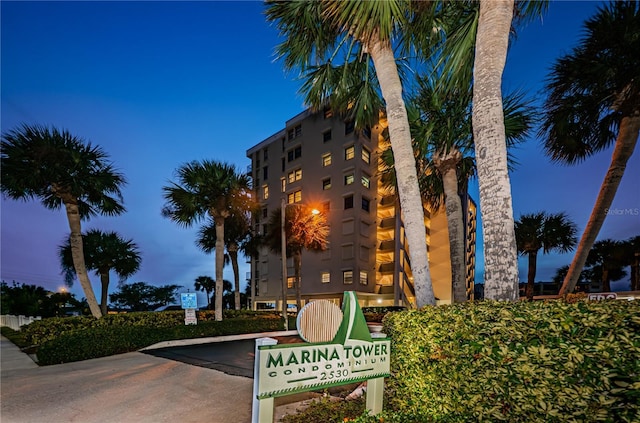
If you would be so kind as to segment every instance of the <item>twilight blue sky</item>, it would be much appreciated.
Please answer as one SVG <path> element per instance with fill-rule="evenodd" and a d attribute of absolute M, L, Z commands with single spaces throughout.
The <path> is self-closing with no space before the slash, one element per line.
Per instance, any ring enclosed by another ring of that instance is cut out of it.
<path fill-rule="evenodd" d="M 137 243 L 143 256 L 141 270 L 128 281 L 143 281 L 157 285 L 176 283 L 192 290 L 195 277 L 214 274 L 213 256 L 202 253 L 194 246 L 195 229 L 182 229 L 159 214 L 163 204 L 161 189 L 173 176 L 174 170 L 184 162 L 206 158 L 230 162 L 244 170 L 249 163 L 244 152 L 283 127 L 285 121 L 304 109 L 295 74 L 286 74 L 273 55 L 279 34 L 265 21 L 261 2 L 27 2 L 1 1 L 1 131 L 7 131 L 22 123 L 56 125 L 101 146 L 129 181 L 123 192 L 128 213 L 117 217 L 98 217 L 84 223 L 84 229 L 114 230 Z M 521 165 L 511 174 L 515 216 L 536 211 L 567 212 L 583 231 L 610 158 L 610 149 L 574 167 L 551 164 L 541 152 L 539 140 L 534 136 L 515 153 Z M 1 279 L 40 285 L 52 291 L 63 286 L 56 250 L 69 233 L 64 211 L 48 211 L 37 202 L 24 203 L 1 199 Z M 524 89 L 537 99 L 542 99 L 542 83 L 553 60 L 577 44 L 582 21 L 593 14 L 599 2 L 553 2 L 544 18 L 518 30 L 518 36 L 511 46 L 503 83 L 506 90 Z M 635 152 L 599 238 L 623 239 L 640 234 L 640 218 L 626 212 L 640 209 L 640 153 Z M 549 280 L 557 267 L 570 263 L 571 255 L 542 255 L 538 261 L 538 280 Z M 478 282 L 482 281 L 482 247 L 478 244 Z M 526 280 L 526 259 L 521 259 L 520 278 Z M 80 297 L 84 296 L 77 282 L 72 290 Z M 231 268 L 225 268 L 225 278 L 232 280 Z M 477 200 L 477 187 L 472 183 L 472 196 Z M 98 293 L 98 277 L 91 277 Z M 242 279 L 249 268 L 242 266 Z"/>

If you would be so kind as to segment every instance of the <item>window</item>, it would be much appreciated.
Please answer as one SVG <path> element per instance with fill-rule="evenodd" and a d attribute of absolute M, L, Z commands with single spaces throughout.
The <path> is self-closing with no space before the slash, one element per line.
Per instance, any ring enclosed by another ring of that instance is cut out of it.
<path fill-rule="evenodd" d="M 302 179 L 302 171 L 301 169 L 297 169 L 288 173 L 288 182 L 291 183 Z"/>
<path fill-rule="evenodd" d="M 363 174 L 361 178 L 361 180 L 362 186 L 368 189 L 370 188 L 370 177 L 366 175 Z"/>
<path fill-rule="evenodd" d="M 354 174 L 348 174 L 344 176 L 344 184 L 347 185 L 353 184 L 354 180 Z"/>
<path fill-rule="evenodd" d="M 347 121 L 349 122 L 345 122 L 345 135 L 351 134 L 354 130 L 354 121 Z"/>
<path fill-rule="evenodd" d="M 342 222 L 342 234 L 344 235 L 348 235 L 353 233 L 354 231 L 354 221 L 353 219 L 349 219 Z"/>
<path fill-rule="evenodd" d="M 267 218 L 268 216 L 268 210 L 267 208 L 263 208 L 262 211 L 262 216 L 263 218 Z"/>
<path fill-rule="evenodd" d="M 321 282 L 324 283 L 330 283 L 330 272 L 322 272 L 321 275 Z"/>
<path fill-rule="evenodd" d="M 355 148 L 354 146 L 350 146 L 345 149 L 345 160 L 350 160 L 354 158 L 355 154 Z"/>
<path fill-rule="evenodd" d="M 325 119 L 329 119 L 329 118 L 333 117 L 333 112 L 331 108 L 325 108 L 324 111 L 324 117 Z"/>
<path fill-rule="evenodd" d="M 301 190 L 299 190 L 292 193 L 288 194 L 287 198 L 289 204 L 294 203 L 301 202 L 302 198 L 301 197 Z"/>
<path fill-rule="evenodd" d="M 353 280 L 353 271 L 351 270 L 345 270 L 347 271 L 343 271 L 343 283 L 346 284 L 352 284 Z"/>
<path fill-rule="evenodd" d="M 281 192 L 285 192 L 286 190 L 286 180 L 285 178 L 281 178 Z"/>
<path fill-rule="evenodd" d="M 263 158 L 265 162 L 268 160 L 268 147 L 266 147 L 265 149 L 264 147 L 263 154 Z"/>
<path fill-rule="evenodd" d="M 332 131 L 330 130 L 326 130 L 328 131 L 323 132 L 323 142 L 327 142 L 331 140 L 332 138 Z"/>
<path fill-rule="evenodd" d="M 352 195 L 344 198 L 344 209 L 352 209 L 353 207 L 353 197 Z"/>
<path fill-rule="evenodd" d="M 268 185 L 263 185 L 263 199 L 266 200 L 269 198 L 269 189 Z"/>
<path fill-rule="evenodd" d="M 362 210 L 369 212 L 370 210 L 370 200 L 364 197 L 362 197 Z"/>
<path fill-rule="evenodd" d="M 323 190 L 327 190 L 331 188 L 331 180 L 329 177 L 328 179 L 324 179 L 322 182 L 322 188 Z"/>
<path fill-rule="evenodd" d="M 291 140 L 301 135 L 301 125 L 297 125 L 294 127 L 289 129 L 288 132 L 288 139 Z"/>
<path fill-rule="evenodd" d="M 362 159 L 365 163 L 369 164 L 370 162 L 370 152 L 364 148 L 362 148 Z"/>
<path fill-rule="evenodd" d="M 295 286 L 295 277 L 287 277 L 287 288 L 291 289 L 292 288 Z"/>
<path fill-rule="evenodd" d="M 268 166 L 264 166 L 266 167 L 263 167 L 263 179 L 266 180 L 268 179 Z"/>
<path fill-rule="evenodd" d="M 301 146 L 299 146 L 287 152 L 287 158 L 288 162 L 290 162 L 301 157 Z"/>
<path fill-rule="evenodd" d="M 324 214 L 325 213 L 329 213 L 330 211 L 330 203 L 329 201 L 325 201 L 322 206 Z"/>
<path fill-rule="evenodd" d="M 349 244 L 347 245 L 343 245 L 342 248 L 342 259 L 347 260 L 353 259 L 354 257 L 354 248 L 353 244 Z"/>
<path fill-rule="evenodd" d="M 371 138 L 371 128 L 367 126 L 363 131 L 363 135 L 368 139 L 370 140 Z"/>
<path fill-rule="evenodd" d="M 322 161 L 323 167 L 327 167 L 327 166 L 331 165 L 331 154 L 329 153 L 322 156 Z"/>
<path fill-rule="evenodd" d="M 369 259 L 370 250 L 369 248 L 365 246 L 361 246 L 360 249 L 360 258 L 361 260 L 368 261 Z"/>
<path fill-rule="evenodd" d="M 360 284 L 365 285 L 369 284 L 368 283 L 368 273 L 365 271 L 360 271 L 359 278 Z"/>

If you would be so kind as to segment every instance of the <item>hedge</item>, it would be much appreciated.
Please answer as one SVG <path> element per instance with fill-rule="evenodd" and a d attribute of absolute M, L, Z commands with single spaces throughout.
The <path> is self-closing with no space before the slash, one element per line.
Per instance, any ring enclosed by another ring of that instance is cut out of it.
<path fill-rule="evenodd" d="M 406 311 L 387 315 L 384 320 L 384 330 L 391 339 L 392 351 L 391 361 L 392 377 L 387 380 L 387 408 L 397 412 L 385 413 L 384 421 L 493 422 L 640 422 L 640 301 L 566 302 L 565 301 L 508 303 L 486 302 L 426 308 L 420 311 Z M 362 417 L 361 422 L 377 420 Z"/>
<path fill-rule="evenodd" d="M 161 327 L 184 326 L 184 311 L 164 311 L 162 312 L 137 312 L 110 314 L 98 319 L 88 316 L 64 317 L 49 318 L 37 321 L 23 328 L 25 340 L 29 345 L 40 345 L 47 341 L 55 339 L 61 336 L 75 331 L 101 327 L 118 326 L 139 326 L 161 328 Z M 263 312 L 257 312 L 245 310 L 225 310 L 224 319 L 233 319 L 237 318 L 248 319 L 268 319 L 277 320 L 281 318 L 277 313 Z M 210 310 L 197 311 L 198 322 L 215 321 L 214 311 Z"/>
<path fill-rule="evenodd" d="M 56 337 L 45 341 L 40 345 L 37 351 L 38 364 L 43 365 L 58 364 L 101 357 L 138 350 L 155 343 L 168 340 L 183 339 L 262 332 L 276 331 L 283 329 L 281 321 L 270 316 L 261 319 L 254 317 L 248 319 L 242 318 L 224 320 L 220 322 L 212 321 L 207 321 L 193 325 L 185 325 L 183 320 L 180 325 L 166 326 L 157 326 L 137 324 L 133 325 L 97 325 L 69 331 L 60 334 Z"/>

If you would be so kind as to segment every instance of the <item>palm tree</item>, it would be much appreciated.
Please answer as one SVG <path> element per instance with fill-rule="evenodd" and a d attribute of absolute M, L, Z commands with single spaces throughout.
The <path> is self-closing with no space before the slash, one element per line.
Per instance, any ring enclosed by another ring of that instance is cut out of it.
<path fill-rule="evenodd" d="M 415 119 L 411 119 L 412 131 L 416 139 L 417 158 L 420 171 L 420 186 L 422 195 L 434 211 L 444 207 L 447 216 L 452 274 L 453 302 L 463 302 L 467 299 L 466 284 L 465 241 L 463 211 L 460 196 L 467 192 L 468 180 L 475 175 L 474 144 L 471 125 L 471 93 L 463 90 L 449 90 L 439 86 L 434 77 L 419 79 L 419 92 L 410 100 L 411 108 L 416 107 Z M 504 118 L 508 146 L 511 147 L 522 141 L 532 126 L 532 110 L 521 94 L 516 93 L 506 97 L 504 101 Z"/>
<path fill-rule="evenodd" d="M 329 226 L 325 216 L 321 213 L 316 213 L 309 207 L 290 203 L 285 209 L 285 232 L 287 256 L 293 257 L 297 306 L 300 311 L 302 306 L 301 291 L 301 256 L 304 249 L 314 252 L 320 252 L 326 250 L 328 243 Z M 281 209 L 276 209 L 271 214 L 267 226 L 267 231 L 264 240 L 269 249 L 275 253 L 282 254 Z"/>
<path fill-rule="evenodd" d="M 121 187 L 126 183 L 124 176 L 117 172 L 109 161 L 108 156 L 100 147 L 94 146 L 69 132 L 52 127 L 25 125 L 2 135 L 1 152 L 1 192 L 10 198 L 20 200 L 39 199 L 46 208 L 56 210 L 65 207 L 70 231 L 70 242 L 74 267 L 93 316 L 97 318 L 102 316 L 86 269 L 81 231 L 81 220 L 100 214 L 107 215 L 118 215 L 125 211 L 122 202 Z"/>
<path fill-rule="evenodd" d="M 207 301 L 207 309 L 211 309 L 211 295 L 215 289 L 215 280 L 209 276 L 200 276 L 195 279 L 194 287 L 198 291 L 203 291 L 206 293 Z"/>
<path fill-rule="evenodd" d="M 232 265 L 234 276 L 234 301 L 236 310 L 241 309 L 240 296 L 240 274 L 238 260 L 238 252 L 243 250 L 246 245 L 251 242 L 250 238 L 252 234 L 249 215 L 247 213 L 237 212 L 225 219 L 225 242 L 228 258 Z M 210 253 L 215 250 L 216 238 L 216 230 L 214 222 L 201 228 L 198 233 L 197 245 L 206 253 Z"/>
<path fill-rule="evenodd" d="M 168 186 L 163 187 L 164 196 L 166 203 L 162 211 L 163 215 L 169 218 L 180 225 L 188 227 L 209 217 L 215 222 L 216 232 L 215 264 L 216 292 L 223 292 L 224 240 L 225 219 L 232 215 L 234 210 L 249 210 L 252 202 L 250 194 L 250 183 L 246 175 L 238 173 L 233 165 L 209 160 L 188 162 L 177 169 L 178 183 L 173 182 Z M 215 320 L 222 321 L 222 295 L 216 297 L 215 310 Z"/>
<path fill-rule="evenodd" d="M 518 269 L 516 243 L 512 225 L 514 221 L 510 183 L 508 172 L 509 167 L 503 110 L 501 84 L 512 21 L 515 12 L 519 20 L 524 20 L 541 14 L 546 8 L 548 1 L 519 1 L 516 10 L 513 0 L 482 0 L 478 2 L 447 2 L 442 9 L 443 15 L 436 21 L 440 24 L 434 27 L 443 33 L 444 42 L 439 45 L 434 56 L 439 57 L 434 68 L 443 70 L 444 87 L 462 89 L 470 86 L 473 80 L 473 100 L 472 117 L 483 231 L 485 270 L 485 298 L 490 299 L 515 301 L 518 297 Z M 427 50 L 418 43 L 421 50 Z"/>
<path fill-rule="evenodd" d="M 118 276 L 121 283 L 138 271 L 141 263 L 141 257 L 137 245 L 131 240 L 125 240 L 115 232 L 104 232 L 94 229 L 86 232 L 83 237 L 85 264 L 88 270 L 94 270 L 101 278 L 101 297 L 100 308 L 103 315 L 107 314 L 108 291 L 110 280 L 110 272 L 114 271 Z M 59 256 L 62 268 L 67 284 L 71 286 L 75 275 L 73 261 L 72 248 L 68 239 L 64 244 L 59 246 Z"/>
<path fill-rule="evenodd" d="M 537 262 L 537 255 L 541 248 L 544 254 L 554 251 L 565 253 L 570 251 L 574 248 L 577 241 L 576 237 L 577 227 L 568 217 L 565 213 L 561 213 L 551 214 L 542 212 L 528 214 L 522 215 L 519 220 L 515 222 L 515 232 L 518 252 L 528 256 L 528 274 L 526 292 L 526 296 L 529 300 L 533 299 Z"/>
<path fill-rule="evenodd" d="M 622 242 L 610 239 L 595 242 L 589 254 L 585 264 L 589 267 L 595 278 L 600 279 L 602 293 L 611 291 L 610 283 L 621 279 L 627 275 L 624 269 L 627 263 L 625 259 L 626 245 Z"/>
<path fill-rule="evenodd" d="M 391 143 L 395 159 L 398 191 L 411 258 L 411 265 L 418 307 L 436 304 L 430 275 L 426 243 L 426 232 L 409 126 L 401 82 L 391 40 L 399 38 L 408 24 L 408 16 L 418 19 L 429 17 L 430 3 L 418 4 L 423 13 L 409 13 L 409 2 L 398 0 L 380 2 L 368 1 L 364 2 L 327 0 L 312 2 L 286 2 L 267 0 L 267 19 L 275 23 L 285 40 L 277 49 L 287 69 L 299 68 L 301 73 L 309 78 L 302 88 L 307 92 L 306 101 L 317 108 L 333 102 L 336 110 L 349 110 L 355 117 L 355 125 L 361 127 L 378 118 L 379 109 L 378 88 L 384 100 Z M 360 78 L 362 74 L 371 75 L 375 72 L 377 85 L 371 82 L 371 77 Z M 339 63 L 344 56 L 344 64 Z M 369 70 L 371 62 L 373 69 Z"/>
<path fill-rule="evenodd" d="M 568 164 L 575 164 L 614 144 L 610 165 L 599 191 L 595 204 L 560 292 L 562 296 L 573 291 L 580 273 L 602 226 L 614 198 L 629 159 L 632 155 L 640 133 L 640 79 L 637 74 L 640 67 L 640 36 L 640 3 L 633 1 L 616 1 L 599 9 L 596 15 L 584 23 L 585 34 L 579 45 L 569 54 L 558 59 L 553 67 L 547 83 L 548 97 L 544 105 L 544 119 L 540 134 L 545 137 L 545 150 L 552 160 Z"/>

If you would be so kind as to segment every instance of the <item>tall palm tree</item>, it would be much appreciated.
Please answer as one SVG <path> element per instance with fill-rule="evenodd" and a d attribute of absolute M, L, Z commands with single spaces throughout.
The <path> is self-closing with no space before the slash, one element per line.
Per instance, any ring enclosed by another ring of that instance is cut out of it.
<path fill-rule="evenodd" d="M 417 94 L 410 101 L 411 106 L 416 108 L 415 119 L 411 119 L 412 131 L 416 140 L 418 166 L 420 170 L 420 186 L 423 197 L 435 211 L 444 206 L 447 217 L 452 275 L 453 299 L 455 303 L 465 301 L 467 297 L 466 286 L 465 239 L 463 214 L 460 196 L 467 192 L 468 180 L 475 175 L 474 142 L 471 124 L 471 93 L 464 90 L 449 90 L 439 86 L 434 77 L 419 79 L 419 88 Z M 533 120 L 531 107 L 521 94 L 516 93 L 506 97 L 504 101 L 504 114 L 507 143 L 510 148 L 522 141 L 532 127 Z"/>
<path fill-rule="evenodd" d="M 93 316 L 97 318 L 102 316 L 86 269 L 81 228 L 81 220 L 100 214 L 107 215 L 118 215 L 125 211 L 122 201 L 121 187 L 125 185 L 125 177 L 115 170 L 106 153 L 99 146 L 94 146 L 69 132 L 52 127 L 25 124 L 2 135 L 0 171 L 1 172 L 0 187 L 3 194 L 15 200 L 39 199 L 46 208 L 56 210 L 65 207 L 70 231 L 70 242 L 74 267 Z"/>
<path fill-rule="evenodd" d="M 249 242 L 252 235 L 249 213 L 235 212 L 225 220 L 225 244 L 228 257 L 233 269 L 234 277 L 234 301 L 236 310 L 241 309 L 240 296 L 240 275 L 238 259 L 238 252 L 243 250 L 244 246 Z M 216 238 L 216 230 L 214 222 L 201 228 L 198 233 L 197 244 L 204 252 L 209 253 L 215 250 Z"/>
<path fill-rule="evenodd" d="M 125 240 L 115 232 L 104 232 L 94 229 L 86 232 L 83 237 L 85 264 L 88 270 L 93 270 L 100 276 L 101 284 L 101 297 L 100 308 L 103 315 L 107 314 L 108 291 L 110 280 L 110 272 L 114 271 L 118 276 L 121 283 L 138 271 L 141 263 L 141 257 L 137 245 L 131 240 Z M 59 256 L 62 268 L 67 284 L 71 285 L 75 276 L 71 244 L 68 240 L 59 247 Z"/>
<path fill-rule="evenodd" d="M 640 3 L 633 1 L 615 1 L 598 10 L 597 14 L 584 23 L 584 35 L 579 45 L 570 53 L 558 59 L 552 68 L 546 87 L 549 94 L 544 106 L 544 119 L 540 134 L 545 137 L 545 150 L 552 160 L 568 164 L 577 163 L 614 144 L 611 161 L 568 273 L 560 291 L 562 295 L 572 292 L 590 251 L 603 224 L 624 173 L 628 160 L 632 155 L 640 133 L 640 79 L 637 74 L 640 67 L 640 36 Z"/>
<path fill-rule="evenodd" d="M 404 220 L 418 307 L 435 304 L 426 246 L 426 231 L 406 109 L 403 97 L 403 89 L 395 58 L 391 40 L 400 38 L 410 16 L 417 18 L 428 17 L 430 2 L 426 2 L 421 6 L 423 13 L 409 13 L 410 2 L 403 0 L 392 0 L 381 2 L 368 1 L 364 2 L 327 0 L 312 2 L 284 2 L 271 0 L 267 2 L 267 19 L 275 23 L 285 40 L 277 49 L 287 69 L 299 68 L 300 72 L 309 78 L 303 88 L 307 93 L 306 100 L 316 108 L 331 102 L 341 102 L 337 110 L 350 110 L 355 117 L 356 126 L 370 123 L 367 119 L 377 119 L 380 108 L 371 104 L 380 104 L 378 97 L 378 88 L 384 100 L 390 138 L 395 160 L 398 192 Z M 359 78 L 363 72 L 371 76 L 375 71 L 377 86 L 371 83 L 371 77 Z M 353 68 L 360 82 L 365 82 L 362 86 L 353 83 Z"/>
<path fill-rule="evenodd" d="M 515 13 L 519 22 L 540 15 L 547 7 L 548 1 L 518 1 L 516 5 L 513 0 L 481 0 L 480 2 L 466 1 L 446 3 L 443 8 L 445 18 L 438 21 L 443 24 L 436 27 L 444 33 L 445 42 L 439 45 L 436 69 L 442 68 L 447 87 L 465 88 L 473 84 L 473 101 L 472 116 L 484 246 L 485 276 L 485 298 L 490 299 L 515 301 L 518 297 L 518 269 L 511 190 L 510 185 L 506 134 L 503 112 L 501 85 L 512 22 Z"/>
<path fill-rule="evenodd" d="M 323 213 L 314 213 L 310 207 L 296 204 L 290 204 L 285 209 L 285 232 L 287 256 L 293 257 L 297 306 L 300 311 L 302 306 L 301 289 L 301 258 L 303 250 L 318 252 L 326 250 L 328 243 L 329 226 Z M 281 209 L 276 209 L 270 215 L 264 240 L 271 251 L 278 253 L 282 253 Z"/>
<path fill-rule="evenodd" d="M 545 212 L 538 212 L 529 214 L 522 215 L 519 220 L 515 222 L 515 232 L 518 252 L 528 256 L 528 274 L 526 292 L 526 296 L 529 300 L 533 299 L 537 262 L 537 255 L 541 248 L 544 254 L 554 251 L 565 253 L 570 251 L 574 248 L 577 241 L 576 237 L 577 227 L 568 217 L 565 213 L 550 214 Z"/>
<path fill-rule="evenodd" d="M 206 293 L 207 301 L 207 309 L 211 309 L 211 295 L 215 289 L 215 280 L 209 276 L 200 276 L 195 279 L 194 287 L 198 291 L 203 291 Z"/>
<path fill-rule="evenodd" d="M 180 225 L 188 227 L 209 217 L 215 222 L 216 233 L 215 264 L 216 292 L 223 292 L 224 241 L 225 219 L 232 215 L 234 210 L 249 210 L 252 202 L 250 192 L 251 188 L 249 180 L 245 174 L 238 173 L 233 165 L 209 160 L 187 162 L 178 168 L 176 174 L 178 182 L 171 182 L 169 186 L 163 187 L 163 195 L 166 202 L 162 214 Z M 222 295 L 216 296 L 215 311 L 215 320 L 222 321 Z"/>

